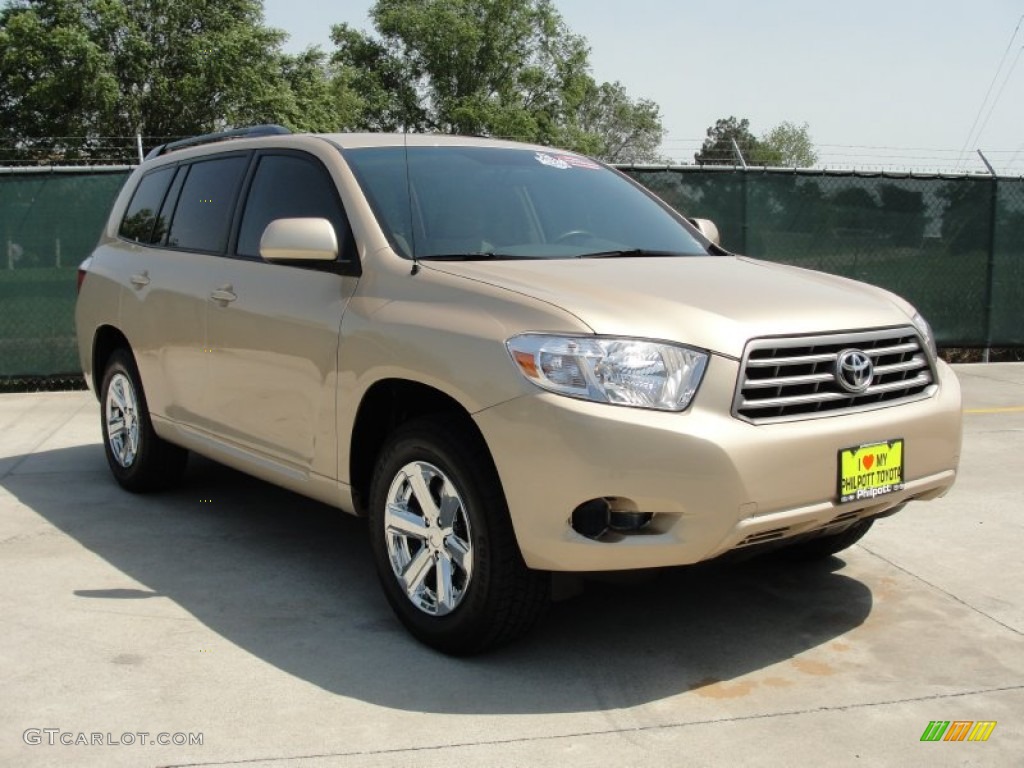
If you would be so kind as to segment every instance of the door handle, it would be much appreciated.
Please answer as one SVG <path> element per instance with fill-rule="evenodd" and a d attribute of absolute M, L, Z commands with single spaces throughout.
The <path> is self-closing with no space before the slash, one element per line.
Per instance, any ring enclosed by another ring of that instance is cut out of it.
<path fill-rule="evenodd" d="M 144 270 L 140 273 L 133 274 L 130 278 L 130 281 L 136 289 L 140 289 L 146 286 L 151 282 L 148 274 L 148 270 Z"/>
<path fill-rule="evenodd" d="M 225 305 L 236 300 L 237 296 L 233 291 L 233 287 L 231 284 L 227 284 L 213 291 L 210 295 L 210 298 Z"/>

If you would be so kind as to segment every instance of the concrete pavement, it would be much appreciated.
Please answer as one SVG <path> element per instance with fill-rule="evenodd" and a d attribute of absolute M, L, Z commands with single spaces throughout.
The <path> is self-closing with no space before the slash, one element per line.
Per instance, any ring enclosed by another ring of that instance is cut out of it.
<path fill-rule="evenodd" d="M 797 567 L 769 560 L 664 571 L 629 583 L 589 583 L 583 596 L 555 605 L 541 627 L 524 642 L 477 659 L 451 660 L 417 645 L 395 621 L 376 584 L 363 522 L 206 461 L 194 460 L 179 490 L 141 498 L 120 491 L 107 471 L 100 442 L 98 405 L 88 392 L 0 396 L 0 765 L 491 766 L 858 765 L 1020 765 L 1024 756 L 1024 490 L 1024 363 L 958 367 L 967 402 L 961 479 L 946 499 L 914 505 L 877 525 L 861 544 L 819 566 Z M 987 743 L 919 741 L 932 720 L 998 722 Z"/>

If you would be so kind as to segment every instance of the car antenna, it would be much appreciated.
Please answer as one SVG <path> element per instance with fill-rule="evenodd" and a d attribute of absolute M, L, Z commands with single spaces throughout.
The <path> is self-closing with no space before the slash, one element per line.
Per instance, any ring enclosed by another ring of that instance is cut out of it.
<path fill-rule="evenodd" d="M 420 266 L 416 256 L 416 241 L 411 180 L 409 164 L 408 134 L 407 130 L 403 129 L 403 139 L 407 187 L 407 195 L 409 203 L 409 213 L 410 233 L 412 252 L 412 260 L 413 262 L 410 274 L 414 276 L 419 272 Z"/>

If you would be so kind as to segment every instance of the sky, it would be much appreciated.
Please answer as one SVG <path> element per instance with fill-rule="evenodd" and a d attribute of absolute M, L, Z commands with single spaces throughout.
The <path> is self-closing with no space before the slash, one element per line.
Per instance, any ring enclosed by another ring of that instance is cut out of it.
<path fill-rule="evenodd" d="M 600 81 L 621 81 L 633 98 L 646 97 L 659 104 L 666 134 L 661 153 L 679 162 L 689 162 L 715 120 L 733 115 L 748 119 L 757 136 L 783 121 L 807 125 L 819 156 L 819 167 L 928 172 L 985 171 L 975 149 L 981 149 L 999 174 L 1024 175 L 1024 22 L 1024 0 L 860 0 L 854 4 L 822 0 L 733 0 L 732 4 L 671 0 L 553 0 L 569 29 L 588 39 L 593 75 Z M 329 26 L 341 22 L 370 31 L 369 0 L 264 0 L 266 23 L 291 35 L 285 49 L 293 53 L 313 44 L 330 51 Z"/>

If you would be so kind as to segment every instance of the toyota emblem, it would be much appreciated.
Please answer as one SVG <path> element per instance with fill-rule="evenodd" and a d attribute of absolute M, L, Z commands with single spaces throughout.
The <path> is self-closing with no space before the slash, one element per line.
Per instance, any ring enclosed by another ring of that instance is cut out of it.
<path fill-rule="evenodd" d="M 872 383 L 873 377 L 873 363 L 869 356 L 860 350 L 856 349 L 845 349 L 838 354 L 835 366 L 835 377 L 842 388 L 853 394 L 860 394 L 866 391 Z"/>

